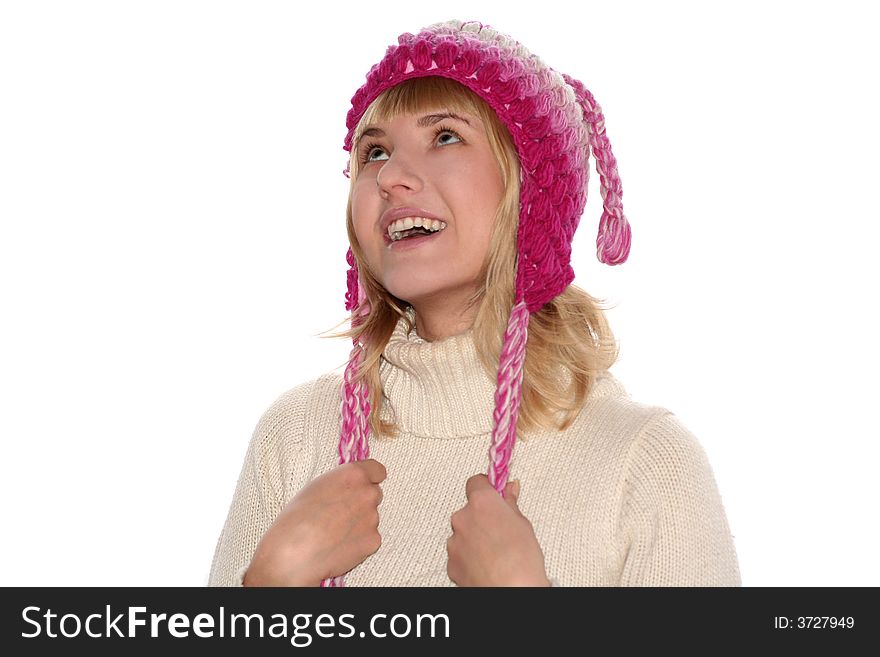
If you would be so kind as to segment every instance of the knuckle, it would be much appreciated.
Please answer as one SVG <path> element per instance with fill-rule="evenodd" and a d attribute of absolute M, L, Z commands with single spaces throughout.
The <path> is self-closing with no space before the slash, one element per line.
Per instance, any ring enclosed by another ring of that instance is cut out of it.
<path fill-rule="evenodd" d="M 359 468 L 358 468 L 351 462 L 338 466 L 339 477 L 344 485 L 349 486 L 353 484 L 357 481 Z"/>
<path fill-rule="evenodd" d="M 450 520 L 453 531 L 454 532 L 460 529 L 461 525 L 461 511 L 456 511 L 458 512 L 453 513 Z"/>
<path fill-rule="evenodd" d="M 381 479 L 385 479 L 387 476 L 387 470 L 385 466 L 381 463 L 377 461 L 373 460 L 376 465 L 378 469 Z"/>
<path fill-rule="evenodd" d="M 364 462 L 352 462 L 353 466 L 352 470 L 353 472 L 353 476 L 357 482 L 369 481 L 369 477 L 367 467 Z"/>
<path fill-rule="evenodd" d="M 361 492 L 357 497 L 357 502 L 354 506 L 354 512 L 365 517 L 372 518 L 378 513 L 377 509 L 382 499 L 372 490 L 368 489 Z"/>
<path fill-rule="evenodd" d="M 372 458 L 371 458 L 361 462 L 364 475 L 369 478 L 369 474 L 372 470 L 380 479 L 384 479 L 386 475 L 386 470 L 383 464 Z"/>
<path fill-rule="evenodd" d="M 367 485 L 369 485 L 369 477 L 366 471 L 362 466 L 355 464 L 349 470 L 346 483 L 349 488 L 360 491 Z"/>
<path fill-rule="evenodd" d="M 481 489 L 473 494 L 471 500 L 474 504 L 480 508 L 484 507 L 489 502 L 493 501 L 493 495 L 496 494 L 494 490 Z"/>

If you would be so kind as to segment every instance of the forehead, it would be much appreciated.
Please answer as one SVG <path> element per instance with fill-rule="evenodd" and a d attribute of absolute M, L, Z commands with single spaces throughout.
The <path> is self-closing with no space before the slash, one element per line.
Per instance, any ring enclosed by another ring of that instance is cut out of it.
<path fill-rule="evenodd" d="M 433 126 L 442 121 L 456 122 L 477 129 L 483 125 L 479 117 L 468 112 L 460 110 L 442 109 L 436 109 L 423 113 L 419 112 L 402 114 L 397 117 L 386 117 L 384 121 L 375 119 L 363 127 L 358 137 L 374 136 L 379 137 L 386 135 L 384 128 L 391 121 L 398 117 L 406 122 L 410 122 L 418 128 L 425 128 Z"/>
<path fill-rule="evenodd" d="M 445 113 L 453 113 L 470 121 L 469 125 L 482 126 L 484 122 L 479 120 L 488 109 L 483 100 L 474 92 L 460 82 L 440 76 L 429 75 L 407 80 L 385 90 L 369 105 L 359 121 L 353 136 L 356 143 L 367 129 L 380 128 L 397 118 L 405 115 L 411 117 L 414 122 L 425 116 Z M 459 122 L 459 127 L 465 127 L 463 123 Z"/>

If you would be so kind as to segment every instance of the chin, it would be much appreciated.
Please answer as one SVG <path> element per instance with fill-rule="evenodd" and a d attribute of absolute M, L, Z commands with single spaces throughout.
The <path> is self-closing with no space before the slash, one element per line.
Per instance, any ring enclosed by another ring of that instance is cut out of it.
<path fill-rule="evenodd" d="M 415 285 L 411 275 L 405 285 L 396 285 L 392 282 L 385 283 L 385 289 L 399 299 L 413 305 L 417 305 L 420 301 L 435 295 L 441 292 L 443 289 L 435 285 Z"/>
<path fill-rule="evenodd" d="M 418 304 L 421 299 L 423 299 L 426 294 L 431 295 L 431 290 L 424 291 L 422 290 L 416 290 L 411 287 L 402 288 L 391 286 L 392 287 L 386 286 L 386 290 L 392 294 L 395 297 L 411 305 Z"/>

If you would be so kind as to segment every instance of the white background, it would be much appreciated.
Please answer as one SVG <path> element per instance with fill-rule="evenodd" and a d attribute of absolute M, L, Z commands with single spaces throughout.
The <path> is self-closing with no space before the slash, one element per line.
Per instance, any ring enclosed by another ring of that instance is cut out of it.
<path fill-rule="evenodd" d="M 204 585 L 251 433 L 261 413 L 285 390 L 344 364 L 351 342 L 316 337 L 345 318 L 345 116 L 354 92 L 399 33 L 451 18 L 483 21 L 517 38 L 552 67 L 583 80 L 601 105 L 624 189 L 624 209 L 634 231 L 630 259 L 620 267 L 602 266 L 594 256 L 601 201 L 594 169 L 587 207 L 574 243 L 575 283 L 604 300 L 623 354 L 613 371 L 637 401 L 667 406 L 697 435 L 710 458 L 732 528 L 745 586 L 879 585 L 877 367 L 878 134 L 877 39 L 863 3 L 738 2 L 726 8 L 704 2 L 480 2 L 413 3 L 153 2 L 5 2 L 0 5 L 0 496 L 3 522 L 0 583 L 7 585 Z"/>

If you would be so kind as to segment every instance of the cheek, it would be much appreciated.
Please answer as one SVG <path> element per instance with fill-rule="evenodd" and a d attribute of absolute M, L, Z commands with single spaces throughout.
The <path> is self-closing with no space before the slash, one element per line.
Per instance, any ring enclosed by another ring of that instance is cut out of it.
<path fill-rule="evenodd" d="M 357 241 L 361 248 L 365 248 L 364 232 L 360 222 L 359 223 L 357 215 L 353 210 L 352 221 L 352 225 L 354 234 Z"/>
<path fill-rule="evenodd" d="M 352 191 L 351 200 L 352 218 L 352 222 L 354 230 L 359 242 L 363 245 L 370 232 L 370 204 L 368 195 L 363 193 L 363 186 L 356 186 Z"/>
<path fill-rule="evenodd" d="M 501 172 L 495 160 L 486 158 L 476 162 L 470 167 L 465 175 L 476 192 L 482 209 L 490 207 L 494 210 L 500 202 L 504 192 Z"/>
<path fill-rule="evenodd" d="M 492 197 L 495 208 L 500 203 L 504 193 L 504 186 L 501 172 L 498 165 L 493 159 L 487 166 L 486 182 L 486 189 L 492 191 L 488 195 Z"/>
<path fill-rule="evenodd" d="M 491 167 L 487 166 L 481 170 L 481 175 L 479 179 L 479 193 L 478 198 L 479 213 L 482 220 L 480 233 L 488 240 L 498 208 L 504 196 L 504 189 L 500 172 L 494 166 L 494 161 Z"/>

